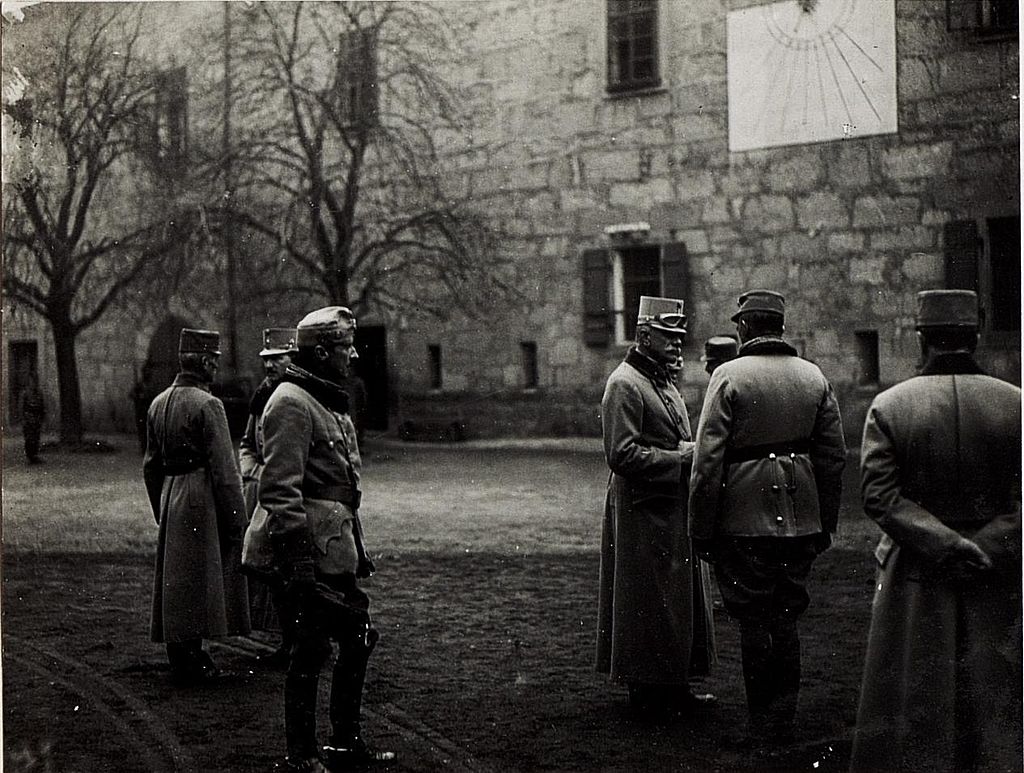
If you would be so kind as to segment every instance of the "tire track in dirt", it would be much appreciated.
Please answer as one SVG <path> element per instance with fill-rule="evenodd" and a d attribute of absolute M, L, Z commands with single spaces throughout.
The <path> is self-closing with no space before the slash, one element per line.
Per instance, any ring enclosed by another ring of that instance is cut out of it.
<path fill-rule="evenodd" d="M 439 768 L 456 773 L 495 773 L 495 769 L 478 761 L 456 742 L 413 718 L 391 702 L 381 704 L 382 711 L 375 711 L 364 704 L 362 710 L 367 717 L 379 723 L 417 749 L 426 749 Z M 211 647 L 217 647 L 245 655 L 266 654 L 275 651 L 273 646 L 251 639 L 237 639 L 233 642 L 219 641 L 211 642 Z"/>
<path fill-rule="evenodd" d="M 83 662 L 66 657 L 47 648 L 32 644 L 19 637 L 4 633 L 5 657 L 79 696 L 84 704 L 92 706 L 116 728 L 145 763 L 147 771 L 154 773 L 196 771 L 199 767 L 158 716 L 149 710 L 144 703 Z M 55 663 L 63 667 L 59 673 L 50 663 Z"/>

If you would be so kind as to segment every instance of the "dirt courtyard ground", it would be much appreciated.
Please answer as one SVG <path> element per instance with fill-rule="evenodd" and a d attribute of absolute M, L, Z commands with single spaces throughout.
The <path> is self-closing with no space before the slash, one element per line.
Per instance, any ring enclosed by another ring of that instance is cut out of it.
<path fill-rule="evenodd" d="M 370 664 L 363 724 L 372 741 L 400 752 L 390 771 L 641 771 L 846 770 L 873 585 L 872 532 L 863 527 L 852 490 L 842 516 L 843 539 L 816 564 L 811 585 L 813 603 L 802 624 L 804 672 L 798 743 L 777 757 L 755 759 L 728 744 L 742 727 L 744 708 L 736 626 L 721 613 L 717 618 L 719 665 L 702 686 L 720 699 L 707 715 L 661 723 L 643 722 L 630 715 L 623 690 L 592 673 L 600 517 L 606 473 L 599 453 L 563 446 L 541 451 L 456 447 L 371 446 L 366 465 L 367 528 L 379 571 L 367 584 L 382 641 Z M 12 464 L 4 473 L 3 640 L 4 768 L 13 771 L 268 771 L 283 757 L 282 674 L 255 666 L 255 657 L 275 643 L 272 633 L 216 642 L 210 647 L 220 664 L 238 674 L 231 683 L 202 690 L 177 690 L 169 685 L 162 648 L 147 641 L 154 529 L 137 476 L 139 460 L 126 440 L 120 453 L 105 455 L 51 455 L 43 469 Z"/>

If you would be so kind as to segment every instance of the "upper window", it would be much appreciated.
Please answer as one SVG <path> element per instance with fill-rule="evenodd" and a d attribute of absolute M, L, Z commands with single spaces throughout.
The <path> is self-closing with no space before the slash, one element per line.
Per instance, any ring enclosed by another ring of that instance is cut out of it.
<path fill-rule="evenodd" d="M 186 68 L 181 67 L 153 74 L 153 99 L 149 116 L 148 135 L 144 140 L 152 160 L 160 173 L 171 176 L 183 175 L 188 147 L 188 88 Z"/>
<path fill-rule="evenodd" d="M 657 0 L 607 0 L 608 91 L 613 93 L 652 87 L 660 84 L 658 61 L 658 29 Z"/>
<path fill-rule="evenodd" d="M 980 37 L 1015 35 L 1018 31 L 1019 19 L 1018 0 L 947 0 L 947 26 L 950 31 L 968 33 Z"/>
<path fill-rule="evenodd" d="M 356 30 L 341 35 L 339 43 L 338 66 L 336 85 L 340 118 L 343 123 L 351 126 L 374 125 L 379 114 L 377 51 L 376 41 L 368 30 Z"/>

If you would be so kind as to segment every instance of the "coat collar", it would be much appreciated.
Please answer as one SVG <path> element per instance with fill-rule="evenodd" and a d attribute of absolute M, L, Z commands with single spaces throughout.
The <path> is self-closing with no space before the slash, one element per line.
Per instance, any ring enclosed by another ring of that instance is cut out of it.
<path fill-rule="evenodd" d="M 210 392 L 210 385 L 198 376 L 194 374 L 186 372 L 179 372 L 176 376 L 172 385 L 176 387 L 195 387 L 207 392 Z"/>
<path fill-rule="evenodd" d="M 293 363 L 287 367 L 281 381 L 295 384 L 306 391 L 327 409 L 339 413 L 349 413 L 349 397 L 347 392 L 337 384 L 319 377 Z"/>
<path fill-rule="evenodd" d="M 737 356 L 754 355 L 764 355 L 779 354 L 791 356 L 798 356 L 798 352 L 795 348 L 778 336 L 762 336 L 752 339 L 742 344 L 739 348 Z"/>
<path fill-rule="evenodd" d="M 933 355 L 926 361 L 918 375 L 922 376 L 941 375 L 958 375 L 962 374 L 985 375 L 985 371 L 979 366 L 970 353 L 966 352 L 942 352 Z"/>
<path fill-rule="evenodd" d="M 625 362 L 639 371 L 659 386 L 667 386 L 670 380 L 668 372 L 666 368 L 652 358 L 642 352 L 634 345 L 629 350 L 625 358 Z"/>

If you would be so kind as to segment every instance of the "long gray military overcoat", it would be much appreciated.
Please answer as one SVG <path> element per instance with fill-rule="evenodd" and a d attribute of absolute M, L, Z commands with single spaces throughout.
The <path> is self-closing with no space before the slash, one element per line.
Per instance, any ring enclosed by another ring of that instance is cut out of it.
<path fill-rule="evenodd" d="M 862 495 L 865 511 L 885 532 L 876 552 L 878 573 L 851 766 L 853 771 L 903 771 L 1020 770 L 1022 757 L 1021 540 L 1021 392 L 1017 387 L 981 374 L 966 354 L 933 362 L 926 372 L 877 395 L 867 415 L 861 451 Z M 956 581 L 942 564 L 961 535 L 973 540 L 994 560 L 995 568 L 986 579 Z"/>
<path fill-rule="evenodd" d="M 606 501 L 601 552 L 596 670 L 618 681 L 658 684 L 685 684 L 688 677 L 707 674 L 715 655 L 708 567 L 692 555 L 687 530 L 687 484 L 693 447 L 686 408 L 677 390 L 653 361 L 633 349 L 609 377 L 602 401 L 602 419 L 606 459 L 611 470 Z"/>
<path fill-rule="evenodd" d="M 146 488 L 159 529 L 153 595 L 151 634 L 155 642 L 178 642 L 191 639 L 246 634 L 250 631 L 246 579 L 240 572 L 240 539 L 246 523 L 240 475 L 223 405 L 200 381 L 187 374 L 179 374 L 172 385 L 154 399 L 147 416 L 147 448 L 143 466 Z"/>

